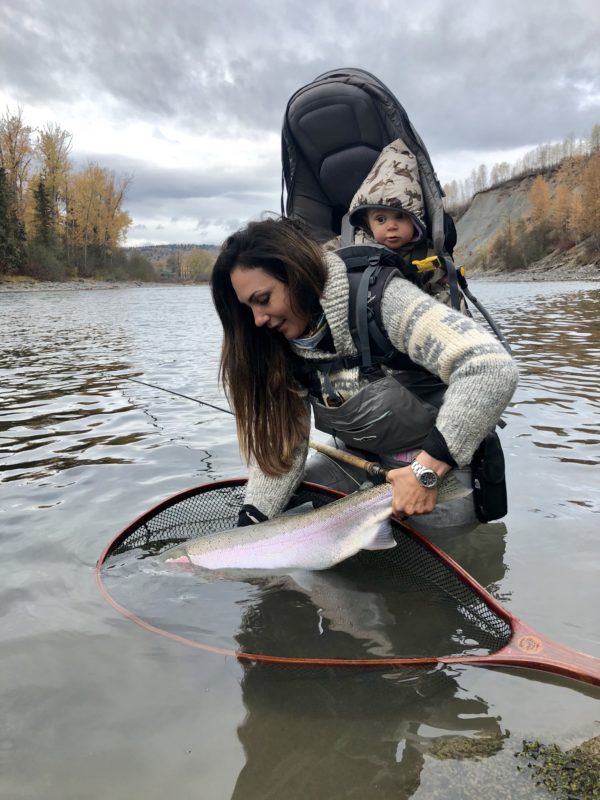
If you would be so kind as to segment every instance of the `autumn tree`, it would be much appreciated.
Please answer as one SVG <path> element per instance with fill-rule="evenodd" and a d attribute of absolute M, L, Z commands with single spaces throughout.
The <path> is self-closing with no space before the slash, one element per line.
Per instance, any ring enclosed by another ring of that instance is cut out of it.
<path fill-rule="evenodd" d="M 569 231 L 573 238 L 575 244 L 579 243 L 586 234 L 586 222 L 585 211 L 581 191 L 574 191 L 571 196 L 571 203 L 569 211 Z"/>
<path fill-rule="evenodd" d="M 547 181 L 539 174 L 533 183 L 529 193 L 530 213 L 533 224 L 543 224 L 548 222 L 550 209 L 550 190 Z"/>
<path fill-rule="evenodd" d="M 24 124 L 21 107 L 13 114 L 8 109 L 0 119 L 0 167 L 4 168 L 7 182 L 12 199 L 15 204 L 14 212 L 19 222 L 23 225 L 24 215 L 25 193 L 33 151 L 31 137 L 33 128 Z"/>
<path fill-rule="evenodd" d="M 559 234 L 565 235 L 568 232 L 570 223 L 570 212 L 572 201 L 572 193 L 568 186 L 563 183 L 558 183 L 550 205 L 550 221 L 553 229 Z"/>
<path fill-rule="evenodd" d="M 597 250 L 600 249 L 600 153 L 597 153 L 591 157 L 583 173 L 582 180 L 582 203 L 584 210 L 585 218 L 584 229 L 591 239 L 590 245 Z"/>
<path fill-rule="evenodd" d="M 89 276 L 95 269 L 106 265 L 107 259 L 121 243 L 131 222 L 129 214 L 121 208 L 124 196 L 131 179 L 127 177 L 117 179 L 114 174 L 95 163 L 90 163 L 83 171 L 73 176 L 69 183 L 68 218 L 67 222 L 68 238 L 82 275 Z"/>
<path fill-rule="evenodd" d="M 39 174 L 44 183 L 50 201 L 50 214 L 55 233 L 59 234 L 61 221 L 64 216 L 66 200 L 67 181 L 71 166 L 69 160 L 69 155 L 72 144 L 72 135 L 55 124 L 47 124 L 39 131 L 35 150 L 39 164 Z"/>
<path fill-rule="evenodd" d="M 192 251 L 184 260 L 184 270 L 194 282 L 205 282 L 209 281 L 215 259 L 208 251 L 198 248 Z"/>

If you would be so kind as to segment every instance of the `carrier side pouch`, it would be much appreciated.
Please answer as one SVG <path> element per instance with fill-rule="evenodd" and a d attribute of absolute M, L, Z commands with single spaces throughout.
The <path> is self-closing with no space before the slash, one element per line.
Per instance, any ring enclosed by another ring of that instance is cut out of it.
<path fill-rule="evenodd" d="M 500 440 L 496 432 L 492 430 L 483 440 L 475 452 L 471 465 L 473 489 L 476 515 L 480 522 L 487 522 L 499 519 L 507 514 L 507 494 L 505 478 L 505 461 Z"/>

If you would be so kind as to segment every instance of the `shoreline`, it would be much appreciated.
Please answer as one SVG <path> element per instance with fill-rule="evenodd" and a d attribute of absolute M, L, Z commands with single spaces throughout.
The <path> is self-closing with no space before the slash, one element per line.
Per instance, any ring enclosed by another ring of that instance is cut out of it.
<path fill-rule="evenodd" d="M 510 273 L 500 272 L 470 272 L 466 268 L 466 276 L 468 281 L 513 282 L 600 282 L 600 270 L 593 265 L 573 269 L 568 267 L 560 267 L 550 270 L 539 270 L 534 268 L 526 270 L 518 270 Z"/>
<path fill-rule="evenodd" d="M 39 281 L 32 279 L 2 281 L 0 278 L 0 293 L 10 293 L 46 291 L 71 291 L 114 290 L 138 288 L 172 288 L 190 286 L 209 286 L 208 282 L 202 283 L 183 283 L 128 281 L 107 281 L 92 279 L 75 279 L 61 282 Z M 495 272 L 466 272 L 467 280 L 477 282 L 481 281 L 492 282 L 600 282 L 600 270 L 593 265 L 573 269 L 568 267 L 560 267 L 550 270 L 528 269 L 509 273 Z"/>
<path fill-rule="evenodd" d="M 199 286 L 208 285 L 208 283 L 176 283 L 153 281 L 146 282 L 140 281 L 106 281 L 94 279 L 76 279 L 64 281 L 37 281 L 33 279 L 2 281 L 0 278 L 0 293 L 13 293 L 39 291 L 79 291 L 102 290 L 113 290 L 137 288 L 172 288 L 186 286 Z"/>

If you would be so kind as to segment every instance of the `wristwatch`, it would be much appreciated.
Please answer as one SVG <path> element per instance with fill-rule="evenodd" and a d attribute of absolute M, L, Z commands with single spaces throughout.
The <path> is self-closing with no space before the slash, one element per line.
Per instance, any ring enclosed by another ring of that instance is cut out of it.
<path fill-rule="evenodd" d="M 433 470 L 421 464 L 416 459 L 411 462 L 410 467 L 418 480 L 424 488 L 432 489 L 436 487 L 438 483 L 438 476 Z"/>

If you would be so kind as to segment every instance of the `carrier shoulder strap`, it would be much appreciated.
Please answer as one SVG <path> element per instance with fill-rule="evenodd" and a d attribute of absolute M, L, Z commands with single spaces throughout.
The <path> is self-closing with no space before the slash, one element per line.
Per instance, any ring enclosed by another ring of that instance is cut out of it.
<path fill-rule="evenodd" d="M 384 292 L 390 280 L 395 277 L 402 277 L 416 283 L 417 271 L 411 264 L 407 264 L 400 256 L 386 249 L 368 245 L 356 245 L 338 249 L 335 253 L 345 262 L 349 284 L 349 323 L 352 336 L 359 352 L 360 364 L 363 372 L 380 373 L 380 365 L 384 363 L 398 369 L 416 369 L 415 365 L 406 354 L 400 353 L 391 342 L 385 331 L 381 315 L 381 303 Z"/>

